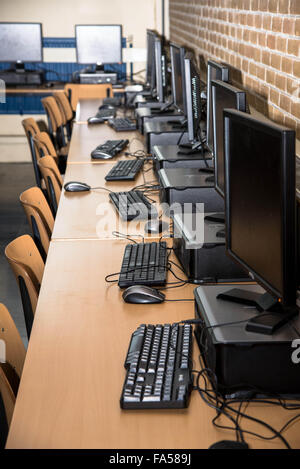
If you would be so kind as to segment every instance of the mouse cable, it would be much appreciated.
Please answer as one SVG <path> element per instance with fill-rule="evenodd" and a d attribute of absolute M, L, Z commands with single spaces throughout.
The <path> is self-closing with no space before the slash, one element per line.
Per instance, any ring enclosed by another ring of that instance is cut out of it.
<path fill-rule="evenodd" d="M 293 404 L 288 406 L 282 401 L 281 397 L 275 394 L 266 392 L 263 390 L 253 387 L 252 393 L 253 392 L 264 394 L 269 394 L 269 397 L 273 399 L 278 399 L 278 403 L 273 401 L 269 401 L 260 399 L 252 399 L 254 398 L 246 399 L 234 399 L 230 401 L 225 401 L 224 407 L 236 413 L 237 422 L 240 417 L 252 420 L 248 415 L 241 411 L 242 404 L 246 403 L 257 402 L 280 406 L 285 409 L 290 410 L 295 410 L 300 408 L 299 404 Z M 288 421 L 282 428 L 279 432 L 273 428 L 268 424 L 258 419 L 253 418 L 255 422 L 265 426 L 275 435 L 271 437 L 265 437 L 262 435 L 252 433 L 248 431 L 242 431 L 245 433 L 251 434 L 260 438 L 266 439 L 270 439 L 279 438 L 284 443 L 287 448 L 289 448 L 288 442 L 282 437 L 281 433 L 287 429 L 289 425 L 296 422 L 300 416 L 300 413 L 288 420 Z M 240 406 L 239 411 L 230 407 L 230 403 L 236 403 L 240 402 Z M 216 422 L 220 415 L 218 413 L 213 422 L 213 424 L 221 428 L 226 428 L 223 426 L 219 426 Z M 194 319 L 190 320 L 186 320 L 190 323 L 197 323 L 204 322 L 201 320 Z M 235 323 L 224 323 L 224 325 L 232 325 Z M 210 370 L 211 374 L 213 372 Z M 240 323 L 241 321 L 237 322 Z"/>
<path fill-rule="evenodd" d="M 247 419 L 265 427 L 275 435 L 272 438 L 279 438 L 283 443 L 287 449 L 291 449 L 289 444 L 285 438 L 275 429 L 267 423 L 257 418 L 250 416 L 244 412 L 241 411 L 241 404 L 238 410 L 231 407 L 218 392 L 216 386 L 213 386 L 215 396 L 210 395 L 212 391 L 208 392 L 207 388 L 202 389 L 199 384 L 200 378 L 205 372 L 209 372 L 208 379 L 212 385 L 212 380 L 210 375 L 214 375 L 216 381 L 217 379 L 212 370 L 205 368 L 198 373 L 196 390 L 197 389 L 200 396 L 205 403 L 216 410 L 217 414 L 212 421 L 213 425 L 218 428 L 238 431 L 243 442 L 244 440 L 243 434 L 250 434 L 261 439 L 269 439 L 268 437 L 242 429 L 238 422 L 240 417 L 241 418 Z M 218 424 L 217 425 L 217 420 L 223 415 L 231 420 L 234 424 L 234 428 Z M 235 401 L 235 403 L 239 402 L 243 404 L 246 401 L 242 400 L 243 401 Z M 231 413 L 235 414 L 235 419 L 231 414 Z M 215 397 L 215 404 L 213 400 Z"/>
<path fill-rule="evenodd" d="M 115 192 L 104 187 L 99 186 L 97 187 L 91 187 L 90 191 L 91 190 L 96 190 L 101 189 L 106 191 L 110 193 L 111 193 Z"/>
<path fill-rule="evenodd" d="M 134 243 L 134 244 L 138 244 L 139 243 L 135 240 L 130 237 L 132 236 L 136 236 L 142 238 L 142 242 L 144 242 L 144 237 L 142 235 L 136 234 L 137 235 L 129 234 L 125 234 L 118 231 L 113 231 L 111 234 L 116 237 L 121 239 L 125 239 L 130 241 Z"/>

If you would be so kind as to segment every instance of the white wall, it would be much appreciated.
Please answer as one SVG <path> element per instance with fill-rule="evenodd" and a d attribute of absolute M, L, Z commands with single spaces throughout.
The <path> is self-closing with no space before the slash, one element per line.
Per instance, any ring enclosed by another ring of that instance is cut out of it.
<path fill-rule="evenodd" d="M 43 26 L 43 37 L 74 37 L 74 24 L 122 24 L 124 37 L 132 36 L 134 48 L 146 48 L 146 29 L 150 28 L 161 32 L 161 0 L 0 0 L 0 20 L 15 22 L 41 22 Z M 21 124 L 22 116 L 0 116 L 0 161 L 30 160 L 29 153 Z M 44 56 L 46 61 L 70 61 L 74 55 L 73 49 L 58 50 L 44 49 Z M 168 0 L 165 0 L 166 36 L 168 36 Z M 134 71 L 145 69 L 145 63 L 134 63 Z"/>

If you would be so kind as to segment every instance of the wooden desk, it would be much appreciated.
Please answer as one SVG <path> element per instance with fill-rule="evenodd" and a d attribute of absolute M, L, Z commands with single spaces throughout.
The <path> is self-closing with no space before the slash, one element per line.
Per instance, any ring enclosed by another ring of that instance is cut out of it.
<path fill-rule="evenodd" d="M 91 160 L 91 152 L 99 145 L 107 140 L 127 139 L 130 141 L 130 145 L 116 158 L 123 159 L 125 151 L 135 152 L 136 150 L 145 150 L 144 138 L 138 131 L 122 132 L 117 132 L 107 124 L 91 125 L 89 126 L 85 124 L 81 125 L 75 123 L 73 127 L 72 136 L 68 156 L 68 164 L 79 163 L 87 163 L 100 164 L 107 162 L 104 160 Z M 112 161 L 113 163 L 116 159 L 115 157 Z"/>
<path fill-rule="evenodd" d="M 128 233 L 133 236 L 143 236 L 148 239 L 157 240 L 162 235 L 154 235 L 146 234 L 144 230 L 145 220 L 128 222 L 122 221 L 109 201 L 109 193 L 104 190 L 100 189 L 86 192 L 73 193 L 62 191 L 61 197 L 55 222 L 52 239 L 115 239 L 111 232 L 116 231 L 123 233 Z M 142 173 L 139 174 L 135 181 L 122 182 L 118 181 L 112 182 L 105 182 L 104 177 L 115 163 L 105 163 L 97 165 L 90 164 L 72 164 L 68 165 L 64 180 L 64 182 L 73 181 L 79 181 L 88 183 L 92 187 L 96 187 L 101 186 L 113 191 L 127 191 L 138 185 L 154 180 L 154 174 L 152 170 L 146 173 L 144 181 Z M 151 199 L 156 200 L 159 213 L 158 194 L 151 194 Z M 151 162 L 145 168 L 151 168 Z"/>
<path fill-rule="evenodd" d="M 121 241 L 79 241 L 56 241 L 51 243 L 22 378 L 6 448 L 173 448 L 206 448 L 215 441 L 232 437 L 228 432 L 215 429 L 211 423 L 215 411 L 204 404 L 197 393 L 193 393 L 189 408 L 181 411 L 121 411 L 119 402 L 125 371 L 123 365 L 132 331 L 141 323 L 156 323 L 173 322 L 194 316 L 194 306 L 192 302 L 137 306 L 124 303 L 117 285 L 105 285 L 104 276 L 119 269 L 125 243 Z M 279 428 L 293 414 L 261 405 L 251 405 L 249 411 Z M 189 286 L 167 291 L 167 298 L 192 298 L 193 286 Z M 257 439 L 247 438 L 252 447 L 281 447 L 278 441 L 263 442 Z M 299 447 L 299 437 L 293 429 L 285 433 L 292 446 Z M 194 367 L 199 370 L 198 351 L 195 344 Z"/>
<path fill-rule="evenodd" d="M 193 393 L 189 408 L 181 411 L 121 411 L 119 403 L 125 372 L 123 365 L 132 333 L 140 323 L 166 323 L 194 317 L 194 302 L 163 303 L 159 305 L 131 305 L 123 302 L 121 290 L 114 284 L 106 284 L 105 275 L 119 271 L 126 241 L 104 236 L 105 230 L 100 229 L 100 239 L 97 239 L 97 206 L 107 198 L 107 193 L 94 191 L 86 194 L 62 194 L 46 264 L 34 322 L 6 448 L 135 448 L 178 449 L 207 448 L 211 443 L 224 439 L 234 439 L 234 434 L 214 428 L 211 422 L 216 413 L 202 401 L 197 393 Z M 104 176 L 112 163 L 93 164 L 86 161 L 80 161 L 89 145 L 93 147 L 100 143 L 96 138 L 103 137 L 104 127 L 98 130 L 75 124 L 71 143 L 74 158 L 77 138 L 78 160 L 68 161 L 65 181 L 76 179 L 97 186 L 104 186 Z M 251 404 L 247 410 L 249 414 L 267 422 L 278 429 L 297 412 L 287 412 L 279 408 L 262 404 Z M 192 299 L 194 286 L 187 285 L 179 288 L 167 290 L 167 299 Z M 278 440 L 264 441 L 248 436 L 247 440 L 252 448 L 280 448 L 283 444 Z M 293 448 L 300 448 L 297 428 L 293 426 L 286 431 L 285 436 Z M 132 183 L 111 183 L 106 186 L 117 190 L 132 188 Z M 242 428 L 261 433 L 265 430 L 256 424 L 247 424 L 243 419 Z M 198 349 L 195 343 L 194 356 L 194 368 L 199 369 Z M 111 208 L 110 216 L 116 218 L 115 211 Z M 141 174 L 135 183 L 142 183 Z M 169 272 L 168 281 L 174 281 Z M 223 418 L 219 422 L 229 425 Z M 153 177 L 147 172 L 147 179 Z"/>

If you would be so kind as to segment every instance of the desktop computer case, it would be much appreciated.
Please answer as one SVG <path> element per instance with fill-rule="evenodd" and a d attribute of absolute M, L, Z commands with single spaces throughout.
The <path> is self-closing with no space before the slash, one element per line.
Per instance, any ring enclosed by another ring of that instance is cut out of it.
<path fill-rule="evenodd" d="M 160 169 L 177 168 L 192 168 L 196 169 L 203 168 L 207 167 L 207 165 L 212 166 L 211 158 L 212 160 L 211 154 L 205 153 L 206 158 L 204 160 L 202 152 L 193 153 L 188 155 L 189 154 L 180 153 L 180 149 L 178 145 L 172 145 L 156 146 L 156 144 L 153 148 L 154 164 L 154 169 L 157 174 Z"/>
<path fill-rule="evenodd" d="M 256 309 L 217 299 L 218 294 L 229 290 L 231 286 L 215 285 L 197 287 L 194 292 L 195 298 L 195 317 L 202 320 L 204 324 L 198 324 L 195 329 L 195 334 L 204 362 L 204 366 L 211 370 L 216 377 L 218 391 L 228 398 L 264 397 L 269 393 L 288 398 L 300 398 L 300 364 L 294 363 L 291 356 L 295 350 L 292 346 L 292 341 L 300 337 L 290 324 L 294 324 L 296 328 L 300 330 L 300 321 L 299 316 L 290 323 L 271 336 L 246 331 L 244 322 L 233 326 L 221 326 L 221 324 L 246 320 L 259 314 Z M 240 288 L 263 293 L 263 289 L 257 285 L 242 285 Z M 210 327 L 219 323 L 220 327 Z M 237 284 L 231 288 L 239 288 Z"/>
<path fill-rule="evenodd" d="M 147 151 L 152 154 L 154 145 L 174 145 L 178 144 L 179 140 L 183 144 L 189 143 L 188 132 L 182 129 L 174 128 L 171 123 L 165 122 L 155 122 L 151 121 L 144 124 L 144 134 L 146 138 Z"/>
<path fill-rule="evenodd" d="M 195 235 L 192 231 L 191 226 L 193 222 L 191 216 L 181 213 L 172 213 L 171 217 L 173 221 L 174 233 L 173 249 L 188 279 L 196 284 L 216 282 L 235 282 L 249 281 L 250 279 L 246 272 L 237 265 L 226 253 L 225 244 L 225 240 L 217 236 L 218 231 L 224 229 L 224 225 L 204 220 L 204 236 L 203 243 L 199 244 L 195 239 Z M 208 215 L 213 215 L 213 213 L 205 213 L 204 217 Z"/>
<path fill-rule="evenodd" d="M 209 183 L 204 180 L 211 175 L 204 174 L 200 174 L 198 169 L 180 168 L 176 168 L 174 169 L 163 169 L 158 171 L 158 176 L 161 188 L 159 194 L 160 202 L 169 204 L 171 207 L 173 204 L 198 203 L 203 203 L 205 212 L 224 212 L 224 201 L 214 188 L 214 182 Z"/>

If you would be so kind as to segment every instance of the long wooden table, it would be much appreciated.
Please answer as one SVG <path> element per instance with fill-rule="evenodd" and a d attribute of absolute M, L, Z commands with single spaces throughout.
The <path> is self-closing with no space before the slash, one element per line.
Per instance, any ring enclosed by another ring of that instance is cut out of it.
<path fill-rule="evenodd" d="M 211 422 L 216 413 L 203 402 L 197 393 L 193 392 L 189 408 L 184 410 L 121 411 L 119 402 L 125 371 L 123 366 L 131 334 L 140 323 L 166 323 L 194 317 L 194 302 L 167 302 L 157 305 L 140 305 L 126 304 L 122 299 L 122 292 L 115 283 L 106 284 L 104 276 L 119 271 L 126 241 L 100 235 L 95 230 L 97 204 L 107 197 L 104 192 L 94 192 L 86 194 L 62 194 L 46 264 L 34 322 L 6 448 L 132 448 L 179 449 L 206 448 L 215 441 L 234 438 L 234 433 L 215 428 Z M 69 162 L 65 179 L 74 178 L 104 186 L 103 176 L 110 164 L 97 165 L 82 161 L 80 165 Z M 247 413 L 267 422 L 279 430 L 296 412 L 287 412 L 275 406 L 253 403 L 247 409 Z M 192 299 L 194 286 L 186 285 L 179 288 L 166 290 L 167 299 Z M 280 448 L 283 444 L 278 440 L 263 441 L 248 435 L 246 439 L 252 448 Z M 285 436 L 293 448 L 300 448 L 297 428 L 293 426 L 285 431 Z M 257 424 L 243 422 L 241 427 L 270 436 L 274 436 Z M 194 352 L 194 368 L 199 370 L 198 349 L 195 343 Z M 175 281 L 169 271 L 167 281 Z M 220 423 L 229 424 L 222 416 Z M 175 274 L 184 275 L 175 267 Z M 99 126 L 99 135 L 102 139 L 101 128 Z"/>

